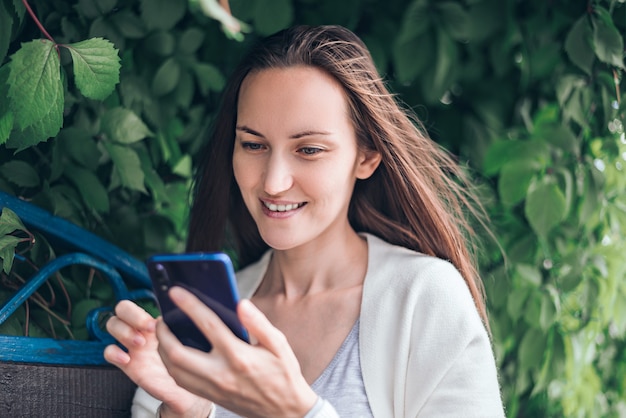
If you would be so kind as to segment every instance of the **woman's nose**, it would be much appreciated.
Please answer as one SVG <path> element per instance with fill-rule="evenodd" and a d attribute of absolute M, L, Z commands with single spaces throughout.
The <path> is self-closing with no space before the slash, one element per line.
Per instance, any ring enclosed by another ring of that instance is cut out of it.
<path fill-rule="evenodd" d="M 290 189 L 293 184 L 293 177 L 292 170 L 286 158 L 274 152 L 267 161 L 267 164 L 265 172 L 264 183 L 264 191 L 269 195 L 277 195 Z"/>

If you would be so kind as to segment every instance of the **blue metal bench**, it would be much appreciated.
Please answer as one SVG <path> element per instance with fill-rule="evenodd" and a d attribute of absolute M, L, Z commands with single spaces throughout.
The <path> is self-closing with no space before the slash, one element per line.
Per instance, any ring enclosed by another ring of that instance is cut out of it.
<path fill-rule="evenodd" d="M 36 416 L 43 413 L 47 416 L 128 416 L 130 403 L 135 386 L 124 374 L 109 365 L 103 358 L 103 349 L 114 340 L 98 326 L 98 318 L 102 311 L 113 307 L 98 308 L 89 313 L 86 324 L 90 335 L 90 340 L 82 341 L 0 335 L 0 386 L 4 389 L 0 395 L 0 416 Z M 98 270 L 107 278 L 114 292 L 116 301 L 127 299 L 153 298 L 149 277 L 144 263 L 114 245 L 87 231 L 36 206 L 0 191 L 0 209 L 9 208 L 18 215 L 27 228 L 34 230 L 75 251 L 52 260 L 27 281 L 14 295 L 0 306 L 0 325 L 4 322 L 58 270 L 71 265 L 84 265 Z M 126 283 L 131 284 L 134 290 L 129 290 Z"/>

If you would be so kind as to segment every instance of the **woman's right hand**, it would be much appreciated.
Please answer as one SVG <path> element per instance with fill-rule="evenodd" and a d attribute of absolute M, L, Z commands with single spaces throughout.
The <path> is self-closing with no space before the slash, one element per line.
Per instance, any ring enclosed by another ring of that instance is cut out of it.
<path fill-rule="evenodd" d="M 107 346 L 104 352 L 104 358 L 110 363 L 121 369 L 129 378 L 153 397 L 163 402 L 162 411 L 162 416 L 207 416 L 212 406 L 211 402 L 191 393 L 177 385 L 166 369 L 158 352 L 158 341 L 155 334 L 156 320 L 144 310 L 133 302 L 124 299 L 115 306 L 115 315 L 107 321 L 106 327 L 110 334 L 126 348 L 127 353 L 115 344 Z"/>

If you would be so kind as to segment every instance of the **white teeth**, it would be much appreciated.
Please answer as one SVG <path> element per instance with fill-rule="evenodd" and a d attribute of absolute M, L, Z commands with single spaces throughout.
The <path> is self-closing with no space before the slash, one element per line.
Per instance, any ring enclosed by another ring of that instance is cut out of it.
<path fill-rule="evenodd" d="M 297 208 L 301 205 L 297 204 L 277 205 L 264 202 L 264 205 L 271 211 L 284 212 L 292 210 Z"/>

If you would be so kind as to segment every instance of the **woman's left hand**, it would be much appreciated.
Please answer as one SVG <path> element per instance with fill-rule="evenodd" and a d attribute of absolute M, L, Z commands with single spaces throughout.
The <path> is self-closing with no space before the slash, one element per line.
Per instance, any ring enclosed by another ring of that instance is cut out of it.
<path fill-rule="evenodd" d="M 197 395 L 210 400 L 240 415 L 251 417 L 303 417 L 313 406 L 318 397 L 302 375 L 298 361 L 284 334 L 274 327 L 265 316 L 248 300 L 242 300 L 237 307 L 239 318 L 251 337 L 256 343 L 248 344 L 237 338 L 215 313 L 191 293 L 179 287 L 173 287 L 169 293 L 170 297 L 195 323 L 213 345 L 213 349 L 208 353 L 182 345 L 160 318 L 157 327 L 160 354 L 170 374 L 180 386 Z"/>

